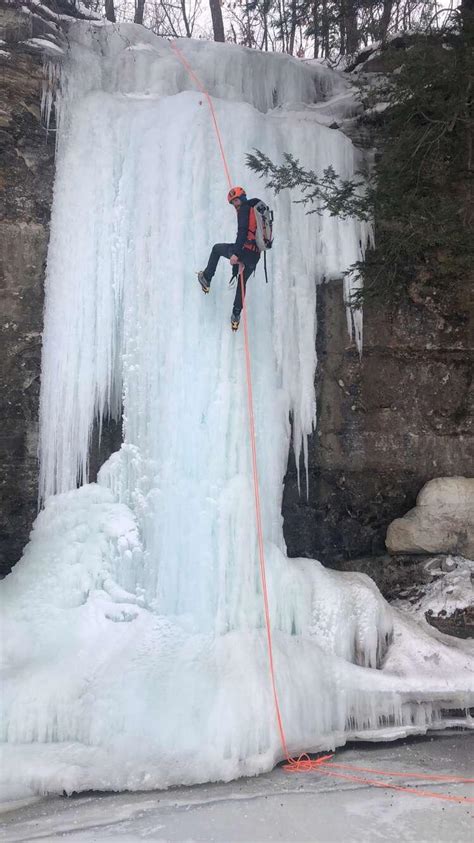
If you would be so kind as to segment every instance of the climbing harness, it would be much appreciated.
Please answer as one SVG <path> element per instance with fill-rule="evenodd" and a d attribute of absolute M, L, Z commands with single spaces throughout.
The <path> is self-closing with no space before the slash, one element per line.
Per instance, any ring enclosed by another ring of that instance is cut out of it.
<path fill-rule="evenodd" d="M 318 771 L 326 775 L 371 786 L 386 788 L 419 796 L 433 798 L 465 804 L 474 804 L 474 798 L 461 797 L 420 790 L 373 779 L 365 778 L 334 771 L 336 768 L 369 772 L 374 776 L 403 777 L 450 783 L 474 783 L 474 779 L 452 776 L 441 776 L 373 770 L 367 768 L 341 764 L 332 763 L 333 754 L 311 759 L 306 752 L 295 758 L 289 754 L 277 692 L 267 582 L 259 488 L 251 368 L 251 362 L 245 289 L 243 276 L 244 266 L 239 265 L 239 279 L 241 286 L 243 311 L 244 341 L 249 427 L 258 546 L 259 563 L 264 609 L 269 666 L 276 719 L 283 754 L 286 761 L 283 765 L 283 771 L 290 773 L 297 772 Z M 229 188 L 232 189 L 232 183 L 212 98 L 175 43 L 171 41 L 170 46 L 190 76 L 207 100 L 217 139 Z"/>

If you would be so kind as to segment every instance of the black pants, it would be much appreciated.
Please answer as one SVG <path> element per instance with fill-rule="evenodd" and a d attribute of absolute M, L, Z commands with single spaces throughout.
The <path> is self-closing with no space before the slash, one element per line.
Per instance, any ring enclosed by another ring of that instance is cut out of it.
<path fill-rule="evenodd" d="M 235 244 L 224 243 L 214 244 L 211 252 L 207 266 L 204 272 L 205 277 L 209 284 L 214 276 L 219 260 L 222 257 L 229 259 L 234 252 Z M 244 249 L 241 261 L 244 265 L 243 280 L 245 291 L 247 282 L 249 278 L 255 270 L 261 254 L 248 249 Z M 237 278 L 237 288 L 233 308 L 233 313 L 239 317 L 242 309 L 242 292 L 241 288 L 240 277 Z"/>

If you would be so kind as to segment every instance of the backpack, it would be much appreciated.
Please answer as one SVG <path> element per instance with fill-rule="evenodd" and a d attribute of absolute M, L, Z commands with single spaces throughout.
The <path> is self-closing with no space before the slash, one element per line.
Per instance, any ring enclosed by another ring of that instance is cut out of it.
<path fill-rule="evenodd" d="M 252 207 L 255 213 L 256 227 L 255 241 L 259 250 L 264 253 L 264 267 L 266 283 L 268 282 L 266 263 L 266 251 L 272 247 L 273 243 L 273 212 L 261 199 Z"/>
<path fill-rule="evenodd" d="M 265 251 L 271 248 L 273 243 L 273 211 L 260 199 L 257 204 L 253 206 L 257 225 L 256 234 L 256 245 L 260 251 Z"/>

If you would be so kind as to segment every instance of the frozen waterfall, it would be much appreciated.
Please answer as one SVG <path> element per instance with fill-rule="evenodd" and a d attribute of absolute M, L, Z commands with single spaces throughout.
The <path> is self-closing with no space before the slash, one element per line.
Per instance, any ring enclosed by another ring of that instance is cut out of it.
<path fill-rule="evenodd" d="M 14 766 L 13 787 L 44 791 L 157 787 L 234 777 L 270 769 L 281 756 L 269 679 L 259 575 L 247 415 L 243 333 L 232 334 L 228 325 L 233 298 L 228 268 L 220 265 L 209 296 L 203 296 L 193 274 L 205 265 L 212 242 L 235 239 L 235 212 L 226 203 L 227 183 L 207 106 L 168 44 L 141 27 L 77 23 L 69 31 L 69 49 L 59 74 L 57 168 L 47 271 L 40 437 L 42 509 L 21 562 L 3 584 L 5 677 L 1 724 L 6 757 Z M 179 47 L 212 94 L 232 177 L 274 206 L 277 232 L 266 286 L 261 265 L 247 289 L 262 514 L 280 702 L 291 751 L 329 749 L 354 736 L 389 738 L 439 725 L 443 708 L 466 708 L 473 694 L 467 645 L 417 627 L 391 610 L 367 576 L 331 572 L 311 560 L 287 560 L 282 528 L 281 502 L 292 416 L 296 456 L 306 458 L 306 441 L 315 424 L 316 284 L 338 276 L 362 255 L 370 232 L 365 224 L 308 214 L 285 195 L 262 197 L 262 182 L 245 168 L 245 153 L 257 146 L 275 160 L 288 150 L 317 172 L 330 165 L 348 179 L 360 163 L 350 139 L 328 127 L 334 113 L 352 106 L 346 83 L 337 73 L 281 55 L 260 53 L 228 45 L 184 41 Z M 89 442 L 94 423 L 123 414 L 123 446 L 101 469 L 98 484 L 87 484 Z M 362 329 L 359 316 L 354 326 L 359 343 Z"/>

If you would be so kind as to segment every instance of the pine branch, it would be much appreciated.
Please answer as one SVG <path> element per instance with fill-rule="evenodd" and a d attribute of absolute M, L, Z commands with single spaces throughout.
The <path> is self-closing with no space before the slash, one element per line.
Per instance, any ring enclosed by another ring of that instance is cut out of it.
<path fill-rule="evenodd" d="M 261 177 L 266 179 L 266 187 L 278 194 L 283 190 L 299 188 L 303 196 L 295 202 L 305 205 L 317 205 L 307 212 L 321 214 L 326 211 L 332 216 L 343 218 L 352 217 L 365 221 L 370 221 L 373 211 L 372 189 L 362 174 L 356 174 L 355 178 L 350 180 L 341 179 L 331 165 L 325 169 L 322 176 L 318 176 L 313 170 L 306 170 L 291 153 L 283 153 L 284 164 L 276 165 L 261 150 L 255 149 L 253 153 L 246 154 L 246 165 Z"/>

